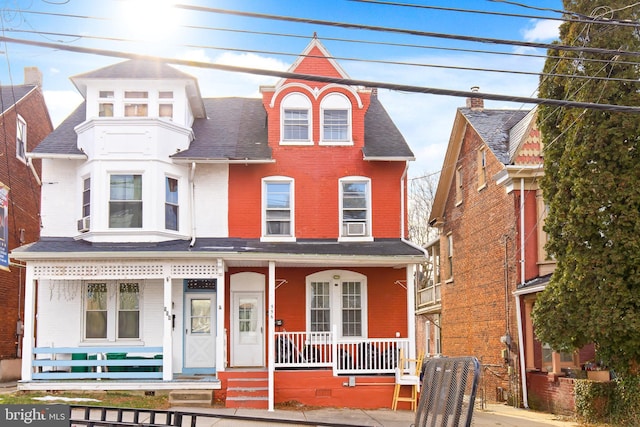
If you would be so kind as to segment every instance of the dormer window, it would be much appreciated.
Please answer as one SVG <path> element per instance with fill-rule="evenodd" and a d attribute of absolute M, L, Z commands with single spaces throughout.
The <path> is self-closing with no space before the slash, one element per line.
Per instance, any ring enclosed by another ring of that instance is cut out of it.
<path fill-rule="evenodd" d="M 124 106 L 124 113 L 125 117 L 148 117 L 148 92 L 144 91 L 125 91 L 124 94 L 125 101 Z"/>
<path fill-rule="evenodd" d="M 99 117 L 114 117 L 114 91 L 99 91 Z"/>
<path fill-rule="evenodd" d="M 351 126 L 351 104 L 348 98 L 341 94 L 335 93 L 327 96 L 321 101 L 321 116 L 322 124 L 321 128 L 322 132 L 321 139 L 321 144 L 332 145 L 352 145 Z"/>
<path fill-rule="evenodd" d="M 312 123 L 311 108 L 311 102 L 306 96 L 300 93 L 292 93 L 284 97 L 282 104 L 282 111 L 281 115 L 282 119 L 281 128 L 281 144 L 292 145 L 308 145 L 313 144 L 311 136 Z"/>

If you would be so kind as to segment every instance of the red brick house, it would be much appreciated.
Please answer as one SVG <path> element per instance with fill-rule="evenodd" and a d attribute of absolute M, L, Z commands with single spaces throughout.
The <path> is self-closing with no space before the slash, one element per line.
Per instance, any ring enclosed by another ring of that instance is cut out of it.
<path fill-rule="evenodd" d="M 273 407 L 274 403 L 294 401 L 310 405 L 373 408 L 391 406 L 397 352 L 415 356 L 414 321 L 415 269 L 424 259 L 424 251 L 404 239 L 407 235 L 406 194 L 407 168 L 414 155 L 380 102 L 375 89 L 285 78 L 273 86 L 261 88 L 262 98 L 202 98 L 196 79 L 166 64 L 127 61 L 71 78 L 87 101 L 29 155 L 43 160 L 43 175 L 61 185 L 43 188 L 43 228 L 41 240 L 12 253 L 27 264 L 25 351 L 20 389 L 176 389 L 213 391 L 213 398 L 232 406 Z M 294 73 L 343 78 L 347 75 L 315 37 L 289 71 Z M 55 330 L 44 319 L 64 318 L 65 330 Z"/>
<path fill-rule="evenodd" d="M 42 76 L 38 68 L 25 68 L 24 84 L 0 86 L 0 135 L 3 139 L 0 160 L 0 182 L 8 193 L 8 199 L 3 198 L 0 223 L 0 251 L 3 255 L 3 261 L 0 270 L 0 292 L 2 296 L 0 308 L 0 382 L 18 379 L 20 375 L 22 321 L 24 317 L 24 269 L 18 265 L 8 265 L 8 252 L 22 244 L 37 241 L 40 233 L 40 184 L 39 179 L 41 168 L 40 161 L 31 162 L 25 155 L 39 144 L 53 129 L 41 88 Z"/>
<path fill-rule="evenodd" d="M 544 249 L 546 238 L 543 228 L 546 211 L 538 181 L 544 172 L 541 139 L 536 124 L 536 110 L 485 109 L 481 98 L 470 98 L 466 107 L 457 111 L 430 219 L 431 224 L 438 227 L 441 237 L 427 248 L 438 273 L 430 282 L 440 299 L 419 298 L 423 290 L 418 290 L 418 327 L 429 337 L 437 336 L 441 342 L 440 353 L 448 356 L 473 355 L 479 358 L 483 366 L 483 394 L 489 401 L 505 401 L 565 412 L 573 411 L 572 384 L 568 387 L 560 378 L 577 369 L 594 355 L 592 349 L 573 354 L 559 354 L 536 339 L 530 316 L 537 293 L 544 289 L 555 266 L 554 260 L 548 257 Z"/>

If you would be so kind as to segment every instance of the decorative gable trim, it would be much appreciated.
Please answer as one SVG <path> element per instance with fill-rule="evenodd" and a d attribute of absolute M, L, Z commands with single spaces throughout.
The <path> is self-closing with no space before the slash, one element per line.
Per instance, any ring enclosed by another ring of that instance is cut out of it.
<path fill-rule="evenodd" d="M 353 87 L 334 84 L 329 84 L 321 88 L 316 87 L 314 88 L 306 84 L 297 82 L 293 82 L 275 88 L 275 92 L 271 99 L 269 106 L 273 108 L 277 99 L 279 98 L 281 93 L 288 90 L 288 89 L 295 88 L 303 89 L 310 94 L 317 100 L 323 93 L 337 89 L 343 89 L 351 93 L 356 100 L 359 109 L 363 109 L 363 103 L 361 98 L 357 91 L 352 88 Z"/>

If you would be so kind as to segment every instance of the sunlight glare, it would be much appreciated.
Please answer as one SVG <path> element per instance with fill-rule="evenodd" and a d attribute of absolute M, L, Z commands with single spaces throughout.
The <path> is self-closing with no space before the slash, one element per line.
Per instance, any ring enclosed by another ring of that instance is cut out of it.
<path fill-rule="evenodd" d="M 147 41 L 160 41 L 165 40 L 174 35 L 180 23 L 179 22 L 177 11 L 174 7 L 175 1 L 169 0 L 125 0 L 123 6 L 123 20 L 129 33 L 131 38 Z"/>

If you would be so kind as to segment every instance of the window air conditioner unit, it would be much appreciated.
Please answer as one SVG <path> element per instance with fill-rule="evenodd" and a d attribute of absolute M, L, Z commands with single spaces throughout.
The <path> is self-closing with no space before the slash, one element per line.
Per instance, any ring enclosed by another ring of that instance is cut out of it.
<path fill-rule="evenodd" d="M 87 216 L 82 218 L 77 221 L 77 230 L 80 232 L 85 232 L 89 231 L 90 227 L 90 216 Z"/>
<path fill-rule="evenodd" d="M 366 223 L 362 222 L 353 222 L 351 223 L 347 223 L 347 236 L 364 236 L 366 231 Z"/>

